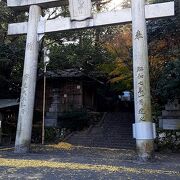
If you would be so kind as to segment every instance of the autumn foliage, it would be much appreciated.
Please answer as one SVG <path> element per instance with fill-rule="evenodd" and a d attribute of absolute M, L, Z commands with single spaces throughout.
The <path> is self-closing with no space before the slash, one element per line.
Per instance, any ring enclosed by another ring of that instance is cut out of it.
<path fill-rule="evenodd" d="M 131 90 L 132 88 L 132 48 L 131 27 L 129 26 L 123 26 L 119 28 L 119 29 L 104 45 L 104 46 L 112 56 L 114 60 L 113 62 L 109 63 L 105 63 L 101 64 L 100 69 L 107 73 L 109 78 L 108 79 L 114 90 L 119 91 L 127 90 L 127 89 Z"/>

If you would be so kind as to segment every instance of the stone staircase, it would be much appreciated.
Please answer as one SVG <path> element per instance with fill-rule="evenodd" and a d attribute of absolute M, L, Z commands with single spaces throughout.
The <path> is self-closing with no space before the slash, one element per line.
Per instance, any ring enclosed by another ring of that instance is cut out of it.
<path fill-rule="evenodd" d="M 98 124 L 92 126 L 88 129 L 83 131 L 73 133 L 70 137 L 69 137 L 64 141 L 75 145 L 76 145 L 92 147 L 115 148 L 122 149 L 134 149 L 135 147 L 135 141 L 132 137 L 132 124 L 134 121 L 134 117 L 133 113 L 127 112 L 112 112 L 110 113 L 106 113 L 102 119 Z"/>

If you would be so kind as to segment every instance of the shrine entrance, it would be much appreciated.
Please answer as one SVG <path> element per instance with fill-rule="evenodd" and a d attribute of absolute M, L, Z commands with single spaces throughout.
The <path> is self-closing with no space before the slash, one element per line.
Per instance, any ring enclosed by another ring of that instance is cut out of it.
<path fill-rule="evenodd" d="M 12 8 L 22 10 L 20 11 L 29 10 L 29 22 L 9 24 L 8 35 L 27 34 L 26 48 L 25 57 L 23 77 L 20 105 L 15 147 L 15 152 L 20 153 L 28 152 L 29 150 L 31 139 L 32 123 L 35 92 L 39 46 L 45 33 L 53 33 L 61 31 L 65 31 L 74 29 L 91 28 L 101 26 L 126 23 L 128 22 L 132 22 L 133 34 L 132 32 L 133 42 L 133 63 L 134 81 L 135 123 L 133 126 L 133 134 L 136 141 L 137 152 L 140 158 L 144 160 L 151 158 L 154 150 L 153 143 L 155 136 L 155 126 L 152 122 L 150 93 L 149 74 L 148 55 L 147 40 L 146 19 L 150 19 L 170 16 L 174 16 L 174 2 L 163 3 L 159 4 L 145 5 L 145 0 L 132 0 L 131 3 L 132 7 L 127 9 L 116 11 L 100 13 L 93 15 L 92 10 L 92 4 L 91 0 L 69 0 L 69 3 L 67 1 L 51 0 L 37 0 L 33 1 L 25 0 L 8 0 L 7 5 Z M 60 18 L 52 20 L 47 20 L 41 16 L 41 12 L 42 8 L 45 8 L 61 6 L 63 4 L 69 4 L 70 17 L 66 18 Z"/>

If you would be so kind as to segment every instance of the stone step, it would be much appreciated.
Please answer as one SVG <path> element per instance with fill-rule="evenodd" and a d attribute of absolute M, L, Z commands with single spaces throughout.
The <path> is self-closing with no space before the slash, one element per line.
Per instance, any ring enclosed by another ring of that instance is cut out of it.
<path fill-rule="evenodd" d="M 121 139 L 114 141 L 116 140 L 110 141 L 112 140 L 105 140 L 107 141 L 103 140 L 103 142 L 100 138 L 99 140 L 88 139 L 84 140 L 86 139 L 77 139 L 73 140 L 73 139 L 68 142 L 75 143 L 80 143 L 84 144 L 83 143 L 87 144 L 91 143 L 98 144 L 120 144 L 118 145 L 125 144 L 135 144 L 135 140 L 131 140 L 133 139 L 127 141 L 127 139 Z"/>
<path fill-rule="evenodd" d="M 68 142 L 73 143 L 79 143 L 83 144 L 84 143 L 89 143 L 104 144 L 131 144 L 133 143 L 134 145 L 135 141 L 136 140 L 130 139 L 132 140 L 128 139 L 123 139 L 105 140 L 103 138 L 98 140 L 94 139 L 72 139 Z"/>
<path fill-rule="evenodd" d="M 120 140 L 122 141 L 115 141 L 113 142 L 109 141 L 111 142 L 107 141 L 108 142 L 102 141 L 89 141 L 91 140 L 87 141 L 75 140 L 77 141 L 68 141 L 72 144 L 83 145 L 87 144 L 85 145 L 89 144 L 88 145 L 92 144 L 97 145 L 114 145 L 119 146 L 126 145 L 130 145 L 134 146 L 135 144 L 135 142 L 133 141 L 128 142 L 127 140 L 125 141 Z"/>
<path fill-rule="evenodd" d="M 105 131 L 105 133 L 101 133 L 93 134 L 89 133 L 91 134 L 84 133 L 80 134 L 75 134 L 72 136 L 78 138 L 83 137 L 87 137 L 91 138 L 96 137 L 110 137 L 114 138 L 119 137 L 130 137 L 134 134 L 132 133 L 114 133 L 113 135 L 113 131 L 110 135 L 110 132 L 108 135 Z"/>
<path fill-rule="evenodd" d="M 113 131 L 128 132 L 132 131 L 132 127 L 127 127 L 121 126 L 123 127 L 113 127 L 111 128 L 107 127 L 109 128 L 104 127 L 104 129 L 107 129 L 105 130 L 110 132 Z"/>
<path fill-rule="evenodd" d="M 103 138 L 101 139 L 82 139 L 78 138 L 80 139 L 72 139 L 69 141 L 74 142 L 83 142 L 88 143 L 89 142 L 100 143 L 107 144 L 107 143 L 111 144 L 116 143 L 120 144 L 125 143 L 126 144 L 130 144 L 135 142 L 136 141 L 131 138 L 127 139 L 117 139 L 111 140 L 113 139 L 108 139 L 104 140 Z"/>
<path fill-rule="evenodd" d="M 81 134 L 74 134 L 73 137 L 78 138 L 82 138 L 80 137 L 87 138 L 85 137 L 90 138 L 92 138 L 97 137 L 95 138 L 102 137 L 109 137 L 113 138 L 126 137 L 128 138 L 133 136 L 132 132 L 131 134 L 127 133 L 121 134 L 109 134 L 103 133 L 95 134 L 91 135 L 93 134 L 88 134 L 82 133 L 84 134 L 79 135 Z"/>
<path fill-rule="evenodd" d="M 105 121 L 103 127 L 124 127 L 122 126 L 127 127 L 132 127 L 130 125 L 134 124 L 132 123 L 134 122 L 124 123 L 119 123 L 121 122 L 117 123 L 112 123 L 114 122 L 107 123 Z"/>
<path fill-rule="evenodd" d="M 83 144 L 83 146 L 92 147 L 108 148 L 112 148 L 123 149 L 135 149 L 136 145 L 134 144 L 120 144 L 122 145 L 118 144 L 96 144 L 90 143 L 92 144 Z M 82 144 L 75 143 L 72 145 L 80 145 Z"/>
<path fill-rule="evenodd" d="M 132 129 L 132 124 L 129 124 L 129 126 L 123 126 L 119 125 L 114 127 L 114 126 L 109 127 L 111 126 L 102 126 L 102 128 L 108 130 L 108 131 L 115 130 L 115 131 L 118 130 L 123 131 L 121 132 L 126 131 L 131 131 Z"/>
<path fill-rule="evenodd" d="M 128 126 L 134 123 L 132 122 L 127 123 L 129 122 L 126 123 L 118 122 L 117 123 L 111 122 L 104 122 L 104 125 L 102 125 L 107 127 L 108 126 L 112 127 L 121 126 Z"/>

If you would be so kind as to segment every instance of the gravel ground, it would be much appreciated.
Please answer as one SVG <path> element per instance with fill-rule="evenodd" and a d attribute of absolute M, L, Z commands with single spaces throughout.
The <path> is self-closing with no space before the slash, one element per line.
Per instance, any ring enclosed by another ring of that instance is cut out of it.
<path fill-rule="evenodd" d="M 162 180 L 176 180 L 180 179 L 180 154 L 167 153 L 161 154 L 160 153 L 156 154 L 154 162 L 145 163 L 137 161 L 135 152 L 131 150 L 104 149 L 96 148 L 79 147 L 69 146 L 64 144 L 56 146 L 47 146 L 33 145 L 31 153 L 26 154 L 22 155 L 14 154 L 13 148 L 0 148 L 0 179 L 6 180 L 7 179 L 46 179 L 79 180 L 83 179 L 90 180 L 117 180 L 135 179 L 139 180 L 141 179 Z"/>

